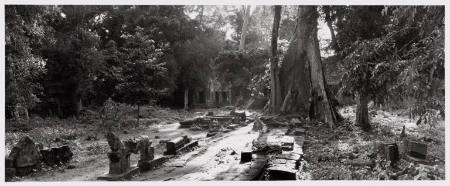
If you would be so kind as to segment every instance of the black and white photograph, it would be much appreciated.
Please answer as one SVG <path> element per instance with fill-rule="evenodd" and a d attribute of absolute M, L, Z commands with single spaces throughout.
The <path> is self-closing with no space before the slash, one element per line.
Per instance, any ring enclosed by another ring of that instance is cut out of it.
<path fill-rule="evenodd" d="M 2 4 L 2 67 L 1 110 L 2 152 L 4 156 L 4 183 L 23 182 L 30 184 L 77 181 L 92 184 L 119 182 L 152 184 L 156 181 L 186 181 L 192 185 L 197 181 L 290 181 L 296 184 L 312 180 L 336 180 L 397 181 L 446 180 L 445 97 L 445 4 L 366 4 L 302 4 L 298 2 L 262 4 L 246 1 L 236 4 L 212 4 L 197 2 L 183 4 L 166 2 L 99 2 L 95 4 L 34 2 L 29 4 L 18 1 Z"/>

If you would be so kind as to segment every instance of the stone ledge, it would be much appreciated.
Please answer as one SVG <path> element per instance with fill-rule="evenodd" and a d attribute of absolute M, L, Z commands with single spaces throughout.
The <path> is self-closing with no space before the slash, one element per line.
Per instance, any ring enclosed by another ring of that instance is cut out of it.
<path fill-rule="evenodd" d="M 117 181 L 128 180 L 132 178 L 132 177 L 138 173 L 139 173 L 139 168 L 137 167 L 132 167 L 132 168 L 124 173 L 116 175 L 108 174 L 108 173 L 103 176 L 101 176 L 97 178 L 98 180 L 113 181 Z"/>
<path fill-rule="evenodd" d="M 164 156 L 153 160 L 147 161 L 138 162 L 140 163 L 138 165 L 140 172 L 144 172 L 147 171 L 152 170 L 157 167 L 161 166 L 163 164 L 170 159 L 166 156 Z"/>

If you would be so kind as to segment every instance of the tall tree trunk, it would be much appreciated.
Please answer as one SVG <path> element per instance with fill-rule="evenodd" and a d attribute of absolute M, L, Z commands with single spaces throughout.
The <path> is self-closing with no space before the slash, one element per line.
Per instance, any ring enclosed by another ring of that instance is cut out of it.
<path fill-rule="evenodd" d="M 199 20 L 199 24 L 202 25 L 204 10 L 204 5 L 199 5 L 200 7 Z"/>
<path fill-rule="evenodd" d="M 290 44 L 286 55 L 282 64 L 279 76 L 280 80 L 281 96 L 284 100 L 280 110 L 282 113 L 287 114 L 297 113 L 305 117 L 309 115 L 312 118 L 318 119 L 326 123 L 333 128 L 337 119 L 333 107 L 329 101 L 329 96 L 326 90 L 325 77 L 323 72 L 318 40 L 317 37 L 317 22 L 318 14 L 315 6 L 299 6 L 298 13 L 298 24 L 295 37 Z"/>
<path fill-rule="evenodd" d="M 139 126 L 140 118 L 140 104 L 138 104 L 137 107 L 138 107 L 137 110 L 137 126 Z"/>
<path fill-rule="evenodd" d="M 184 93 L 184 109 L 187 110 L 188 108 L 189 93 L 189 88 L 186 87 Z"/>
<path fill-rule="evenodd" d="M 244 19 L 241 33 L 241 37 L 240 41 L 239 50 L 244 50 L 245 46 L 245 40 L 247 33 L 248 27 L 248 23 L 250 15 L 250 5 L 247 5 L 244 9 Z"/>
<path fill-rule="evenodd" d="M 278 64 L 277 45 L 278 37 L 278 33 L 281 15 L 281 10 L 282 6 L 277 4 L 274 8 L 274 19 L 272 32 L 271 47 L 271 55 L 272 53 L 271 65 L 271 109 L 273 113 L 279 113 L 280 101 L 281 103 L 280 87 L 278 75 L 279 73 Z"/>
<path fill-rule="evenodd" d="M 362 128 L 363 131 L 369 131 L 371 128 L 368 115 L 368 111 L 369 95 L 367 91 L 368 90 L 362 90 L 358 92 L 357 99 L 357 104 L 356 119 L 355 123 Z M 368 65 L 364 64 L 363 68 L 363 72 L 361 72 L 365 75 L 362 77 L 367 83 L 368 81 L 368 76 L 369 72 Z"/>
<path fill-rule="evenodd" d="M 369 121 L 368 112 L 368 105 L 369 99 L 367 94 L 365 93 L 360 93 L 358 96 L 357 106 L 356 117 L 356 124 L 362 128 L 362 130 L 367 131 L 369 131 L 371 128 Z"/>
<path fill-rule="evenodd" d="M 331 42 L 330 45 L 331 45 L 333 49 L 337 49 L 336 36 L 334 32 L 333 26 L 332 23 L 333 20 L 331 16 L 331 7 L 329 6 L 323 6 L 323 8 L 325 16 L 325 20 L 330 31 L 331 38 Z"/>

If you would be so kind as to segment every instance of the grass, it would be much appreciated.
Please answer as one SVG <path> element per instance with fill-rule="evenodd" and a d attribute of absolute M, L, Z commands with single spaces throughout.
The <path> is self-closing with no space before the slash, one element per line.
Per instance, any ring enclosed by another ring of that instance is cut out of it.
<path fill-rule="evenodd" d="M 25 136 L 29 136 L 37 143 L 41 143 L 46 148 L 55 147 L 63 145 L 68 145 L 74 154 L 72 162 L 80 164 L 100 155 L 104 156 L 109 150 L 109 146 L 104 138 L 105 130 L 103 123 L 98 110 L 88 110 L 83 111 L 78 118 L 71 118 L 61 119 L 54 117 L 42 118 L 34 116 L 28 121 L 22 121 L 6 120 L 5 145 L 5 152 L 7 156 L 13 147 L 19 140 Z M 123 134 L 125 130 L 132 135 L 140 131 L 144 130 L 151 125 L 159 124 L 161 125 L 173 123 L 184 119 L 193 115 L 183 110 L 174 110 L 153 106 L 141 106 L 140 111 L 140 125 L 136 125 L 137 107 L 120 104 L 118 109 L 123 116 L 116 122 L 111 122 L 114 131 L 118 134 Z M 118 123 L 120 123 L 120 131 Z"/>

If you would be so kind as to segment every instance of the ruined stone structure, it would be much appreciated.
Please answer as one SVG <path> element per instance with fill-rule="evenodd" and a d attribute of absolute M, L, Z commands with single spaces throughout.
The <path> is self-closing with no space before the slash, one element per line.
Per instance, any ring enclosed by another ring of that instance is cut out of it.
<path fill-rule="evenodd" d="M 144 162 L 149 161 L 154 159 L 154 147 L 151 147 L 152 142 L 150 141 L 148 136 L 141 136 L 137 143 L 136 150 L 139 151 L 140 155 L 140 160 L 139 158 L 138 166 Z"/>
<path fill-rule="evenodd" d="M 231 93 L 231 83 L 228 83 L 225 85 L 218 80 L 218 79 L 213 76 L 212 75 L 209 81 L 208 80 L 208 85 L 205 86 L 207 87 L 198 88 L 194 90 L 193 99 L 193 103 L 194 107 L 214 107 L 230 105 L 232 104 Z"/>
<path fill-rule="evenodd" d="M 117 136 L 110 132 L 106 134 L 106 136 L 109 146 L 110 146 L 111 152 L 108 153 L 108 157 L 110 161 L 109 170 L 109 174 L 112 175 L 117 175 L 122 174 L 130 170 L 130 156 L 131 152 L 135 149 L 131 149 L 127 148 Z"/>
<path fill-rule="evenodd" d="M 31 138 L 27 136 L 25 136 L 14 146 L 9 155 L 6 159 L 6 167 L 5 165 L 7 175 L 10 176 L 18 175 L 21 176 L 28 174 L 41 163 L 42 157 L 39 148 Z"/>

